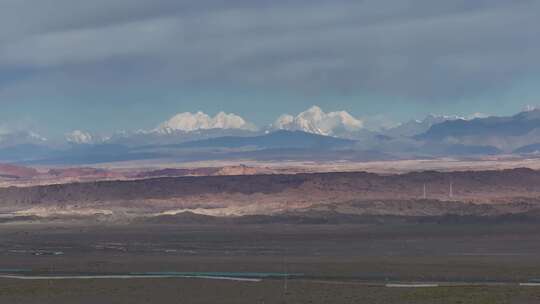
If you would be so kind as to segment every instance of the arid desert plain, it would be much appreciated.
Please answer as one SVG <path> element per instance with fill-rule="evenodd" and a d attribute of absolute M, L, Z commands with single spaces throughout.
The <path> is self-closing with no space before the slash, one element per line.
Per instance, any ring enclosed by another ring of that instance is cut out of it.
<path fill-rule="evenodd" d="M 246 163 L 233 165 L 226 163 L 162 164 L 158 166 L 130 164 L 111 164 L 97 168 L 31 168 L 11 165 L 5 166 L 0 191 L 0 282 L 0 299 L 6 303 L 244 303 L 454 303 L 537 303 L 540 299 L 540 218 L 540 173 L 537 159 L 507 159 L 406 161 L 359 163 Z"/>

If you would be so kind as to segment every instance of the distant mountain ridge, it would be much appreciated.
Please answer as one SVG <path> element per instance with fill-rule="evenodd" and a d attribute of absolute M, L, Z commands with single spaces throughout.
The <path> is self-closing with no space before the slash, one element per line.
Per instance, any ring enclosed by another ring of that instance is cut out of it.
<path fill-rule="evenodd" d="M 452 120 L 433 125 L 424 133 L 418 135 L 414 138 L 420 140 L 434 142 L 447 142 L 458 143 L 466 145 L 474 144 L 479 145 L 492 146 L 510 153 L 521 147 L 540 142 L 540 109 L 534 109 L 529 111 L 521 112 L 515 115 L 506 117 L 497 117 L 477 118 L 470 120 Z"/>
<path fill-rule="evenodd" d="M 368 130 L 364 127 L 363 122 L 344 111 L 326 112 L 315 106 L 295 116 L 284 115 L 266 129 L 257 129 L 238 115 L 221 112 L 213 117 L 203 113 L 180 113 L 154 129 L 129 132 L 118 132 L 110 136 L 102 136 L 79 130 L 66 134 L 66 142 L 58 144 L 32 132 L 12 133 L 2 133 L 0 140 L 0 161 L 16 163 L 77 164 L 170 158 L 179 161 L 194 161 L 216 159 L 247 159 L 282 160 L 286 159 L 305 160 L 354 160 L 393 159 L 454 156 L 459 157 L 477 157 L 501 154 L 528 154 L 540 152 L 540 109 L 533 109 L 505 117 L 488 117 L 478 114 L 468 117 L 441 115 L 428 115 L 425 119 L 406 122 L 396 127 L 379 131 Z"/>
<path fill-rule="evenodd" d="M 250 137 L 238 137 L 230 136 L 194 141 L 179 144 L 178 147 L 189 148 L 217 147 L 228 148 L 238 148 L 251 146 L 259 148 L 264 148 L 268 149 L 275 148 L 314 148 L 325 149 L 340 148 L 353 145 L 356 141 L 314 134 L 298 131 L 289 131 L 281 130 L 263 135 Z"/>
<path fill-rule="evenodd" d="M 522 112 L 510 117 L 496 117 L 478 118 L 470 120 L 451 120 L 442 122 L 434 125 L 418 138 L 427 139 L 439 139 L 451 136 L 456 137 L 477 135 L 482 136 L 490 135 L 507 136 L 514 136 L 526 134 L 535 129 L 540 128 L 540 110 L 536 109 L 530 111 Z"/>
<path fill-rule="evenodd" d="M 384 130 L 383 129 L 383 133 L 389 136 L 406 136 L 404 137 L 414 136 L 425 132 L 430 129 L 433 125 L 448 121 L 461 119 L 461 117 L 453 115 L 452 116 L 446 115 L 442 115 L 428 114 L 424 119 L 420 120 L 411 120 L 394 127 Z"/>

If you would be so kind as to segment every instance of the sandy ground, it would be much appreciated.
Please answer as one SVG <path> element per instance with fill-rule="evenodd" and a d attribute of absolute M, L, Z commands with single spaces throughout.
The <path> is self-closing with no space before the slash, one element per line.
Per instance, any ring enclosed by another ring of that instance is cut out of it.
<path fill-rule="evenodd" d="M 235 166 L 241 164 L 252 167 L 268 168 L 284 172 L 288 171 L 293 172 L 325 172 L 348 171 L 365 171 L 377 173 L 401 173 L 414 171 L 431 170 L 445 171 L 458 170 L 483 170 L 506 169 L 522 167 L 534 169 L 540 169 L 540 158 L 524 158 L 510 155 L 506 156 L 489 157 L 473 159 L 459 159 L 449 158 L 382 161 L 357 162 L 345 161 L 317 162 L 301 161 L 303 162 L 293 161 L 265 162 L 249 160 L 221 161 L 213 161 L 187 162 L 181 163 L 164 160 L 148 162 L 144 161 L 128 162 L 106 163 L 98 165 L 95 167 L 114 169 L 155 168 L 191 168 L 212 167 Z"/>

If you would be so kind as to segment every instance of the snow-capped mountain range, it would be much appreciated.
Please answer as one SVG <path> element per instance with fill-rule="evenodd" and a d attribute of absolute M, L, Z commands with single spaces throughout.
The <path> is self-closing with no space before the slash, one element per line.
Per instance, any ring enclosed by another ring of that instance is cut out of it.
<path fill-rule="evenodd" d="M 285 114 L 278 117 L 271 125 L 264 127 L 258 127 L 245 118 L 233 113 L 219 112 L 214 117 L 200 111 L 194 113 L 184 112 L 174 115 L 152 129 L 129 131 L 121 131 L 105 136 L 77 129 L 65 134 L 64 141 L 70 144 L 97 144 L 118 143 L 132 145 L 145 144 L 160 144 L 171 143 L 222 136 L 244 136 L 255 135 L 273 132 L 278 130 L 295 131 L 300 131 L 313 134 L 354 139 L 365 139 L 376 134 L 381 134 L 393 137 L 407 137 L 414 136 L 427 131 L 433 125 L 447 121 L 463 119 L 467 120 L 484 116 L 480 114 L 475 114 L 469 117 L 438 115 L 429 115 L 422 120 L 412 120 L 401 124 L 396 127 L 375 132 L 366 129 L 362 119 L 354 116 L 345 111 L 334 111 L 326 112 L 317 106 L 313 106 L 295 115 Z M 10 145 L 14 143 L 29 142 L 34 143 L 48 143 L 46 139 L 35 132 L 26 132 L 25 134 L 0 132 L 0 145 Z"/>
<path fill-rule="evenodd" d="M 64 141 L 46 139 L 35 132 L 25 131 L 15 132 L 0 128 L 0 161 L 28 161 L 45 160 L 81 162 L 163 158 L 173 158 L 195 160 L 228 157 L 274 159 L 294 159 L 316 157 L 327 159 L 354 156 L 356 152 L 369 151 L 388 154 L 398 158 L 434 156 L 460 156 L 523 153 L 533 153 L 540 150 L 540 109 L 534 108 L 509 116 L 489 116 L 477 113 L 469 116 L 429 115 L 420 120 L 411 120 L 392 128 L 375 130 L 367 129 L 363 119 L 342 111 L 325 112 L 319 107 L 314 106 L 295 115 L 287 114 L 281 115 L 270 125 L 258 128 L 248 120 L 236 114 L 220 112 L 213 116 L 200 112 L 186 112 L 177 114 L 149 129 L 117 132 L 107 136 L 92 133 L 82 130 L 75 130 L 65 135 Z M 332 149 L 345 150 L 350 154 L 332 154 Z M 273 150 L 267 153 L 263 149 Z"/>
<path fill-rule="evenodd" d="M 198 130 L 221 129 L 231 129 L 252 130 L 256 130 L 255 125 L 246 121 L 246 120 L 236 114 L 230 113 L 220 112 L 213 117 L 200 111 L 195 113 L 186 112 L 177 114 L 168 120 L 162 123 L 155 129 L 152 131 L 162 134 L 169 134 L 177 132 L 189 132 Z"/>
<path fill-rule="evenodd" d="M 82 130 L 75 130 L 65 135 L 65 140 L 72 144 L 91 144 L 113 142 L 119 141 L 124 142 L 138 138 L 137 141 L 164 142 L 168 138 L 176 140 L 187 139 L 194 139 L 230 135 L 251 135 L 267 133 L 279 130 L 297 131 L 326 136 L 345 137 L 349 134 L 363 129 L 363 120 L 354 117 L 346 111 L 324 112 L 319 106 L 314 106 L 296 115 L 284 114 L 280 116 L 269 126 L 260 128 L 237 114 L 232 113 L 220 112 L 213 116 L 200 111 L 194 113 L 190 112 L 184 112 L 176 114 L 153 129 L 128 132 L 124 131 L 118 132 L 109 137 L 105 137 Z"/>
<path fill-rule="evenodd" d="M 340 111 L 325 113 L 319 106 L 313 106 L 305 111 L 300 113 L 296 116 L 288 114 L 283 114 L 272 124 L 271 128 L 279 130 L 300 131 L 315 134 L 329 136 L 339 136 L 345 133 L 358 131 L 363 128 L 363 121 L 354 117 L 345 111 Z"/>
<path fill-rule="evenodd" d="M 337 136 L 342 133 L 347 132 L 353 132 L 359 130 L 363 127 L 363 122 L 359 119 L 354 117 L 345 111 L 340 111 L 325 113 L 319 106 L 312 106 L 307 110 L 302 112 L 295 116 L 288 114 L 284 114 L 278 117 L 273 124 L 268 127 L 261 130 L 245 119 L 238 115 L 231 113 L 220 112 L 213 117 L 201 111 L 195 113 L 187 112 L 177 114 L 161 124 L 156 128 L 148 132 L 153 132 L 164 135 L 180 132 L 186 133 L 195 131 L 216 129 L 229 130 L 264 131 L 284 130 L 293 131 L 301 131 L 314 134 L 329 136 Z"/>

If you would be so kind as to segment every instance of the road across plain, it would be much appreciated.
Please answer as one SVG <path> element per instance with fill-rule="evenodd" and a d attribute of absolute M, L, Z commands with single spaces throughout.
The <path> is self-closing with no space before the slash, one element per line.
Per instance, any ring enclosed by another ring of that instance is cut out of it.
<path fill-rule="evenodd" d="M 371 286 L 393 288 L 425 288 L 448 287 L 482 287 L 510 286 L 533 287 L 540 287 L 540 283 L 536 282 L 488 282 L 484 281 L 450 282 L 400 282 L 360 281 L 350 281 L 326 279 L 320 279 L 305 277 L 299 275 L 275 274 L 269 273 L 262 276 L 256 277 L 251 273 L 234 273 L 234 275 L 212 275 L 212 273 L 201 273 L 200 275 L 195 273 L 177 273 L 119 274 L 105 274 L 101 275 L 93 274 L 38 274 L 34 275 L 30 274 L 13 274 L 5 273 L 0 275 L 0 279 L 29 280 L 67 280 L 120 279 L 165 279 L 183 278 L 218 280 L 226 280 L 244 282 L 260 282 L 265 279 L 271 280 L 282 279 L 295 280 L 328 284 L 347 285 L 352 284 L 356 285 Z"/>

